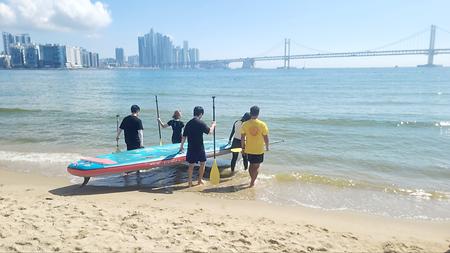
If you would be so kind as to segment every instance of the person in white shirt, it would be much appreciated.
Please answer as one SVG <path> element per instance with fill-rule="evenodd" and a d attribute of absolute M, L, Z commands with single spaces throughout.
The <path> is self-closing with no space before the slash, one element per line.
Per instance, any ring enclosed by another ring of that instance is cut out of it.
<path fill-rule="evenodd" d="M 242 117 L 241 119 L 234 122 L 232 130 L 229 139 L 229 144 L 231 144 L 231 148 L 241 148 L 241 127 L 243 123 L 251 118 L 250 114 L 247 111 Z M 237 152 L 232 153 L 231 167 L 231 171 L 234 172 L 239 153 Z M 244 169 L 247 170 L 248 166 L 247 154 L 242 153 L 243 162 L 244 166 Z"/>

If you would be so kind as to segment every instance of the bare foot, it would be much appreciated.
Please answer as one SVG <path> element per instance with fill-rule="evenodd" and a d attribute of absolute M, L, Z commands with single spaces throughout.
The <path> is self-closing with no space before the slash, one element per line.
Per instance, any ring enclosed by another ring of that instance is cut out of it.
<path fill-rule="evenodd" d="M 250 183 L 250 187 L 249 185 L 250 188 L 254 187 L 254 183 Z"/>
<path fill-rule="evenodd" d="M 205 183 L 201 180 L 199 180 L 198 183 L 198 185 L 203 185 Z"/>
<path fill-rule="evenodd" d="M 193 186 L 192 182 L 189 182 L 188 185 L 188 187 L 193 187 Z"/>

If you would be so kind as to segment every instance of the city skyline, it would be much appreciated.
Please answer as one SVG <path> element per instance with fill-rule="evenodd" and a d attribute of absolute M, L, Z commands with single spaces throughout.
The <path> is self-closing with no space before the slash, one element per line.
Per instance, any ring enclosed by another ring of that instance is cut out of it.
<path fill-rule="evenodd" d="M 57 19 L 52 19 L 52 25 L 28 25 L 33 29 L 27 30 L 24 22 L 17 24 L 3 22 L 0 28 L 17 33 L 32 33 L 37 41 L 53 39 L 57 43 L 74 44 L 92 48 L 104 57 L 114 58 L 114 48 L 123 48 L 127 55 L 138 55 L 138 47 L 135 38 L 152 27 L 165 32 L 177 46 L 188 40 L 193 47 L 202 49 L 202 60 L 283 54 L 283 40 L 289 37 L 292 41 L 292 53 L 313 53 L 305 47 L 327 51 L 338 52 L 366 50 L 390 43 L 435 24 L 449 30 L 450 19 L 445 10 L 450 8 L 450 1 L 393 1 L 382 0 L 375 3 L 355 1 L 336 2 L 324 1 L 283 1 L 274 3 L 269 1 L 226 1 L 199 1 L 191 4 L 181 1 L 152 2 L 142 1 L 124 2 L 114 0 L 94 1 L 80 1 L 87 5 L 78 9 L 77 15 L 62 14 L 75 18 L 65 23 Z M 292 61 L 293 66 L 330 67 L 403 66 L 414 66 L 422 63 L 427 56 L 411 56 L 407 57 L 385 57 L 375 58 Z M 436 47 L 450 47 L 450 33 L 438 32 Z M 15 16 L 17 21 L 21 17 L 10 0 L 0 0 L 0 5 L 7 6 Z M 86 28 L 84 21 L 76 16 L 87 16 L 86 12 L 91 15 L 90 19 L 96 20 L 90 28 Z M 450 66 L 450 58 L 438 55 L 435 62 Z M 417 44 L 420 48 L 427 48 L 427 34 Z M 6 20 L 4 11 L 0 11 L 0 20 Z M 282 63 L 274 63 L 268 67 L 279 67 Z M 21 0 L 13 2 L 20 6 Z M 59 27 L 68 23 L 65 28 Z M 84 7 L 87 11 L 82 13 Z"/>
<path fill-rule="evenodd" d="M 19 34 L 14 34 L 2 31 L 3 53 L 0 53 L 0 68 L 26 68 L 30 69 L 41 68 L 69 68 L 73 69 L 80 68 L 96 68 L 100 67 L 99 54 L 94 52 L 91 52 L 81 47 L 74 46 L 70 46 L 63 44 L 47 43 L 49 42 L 41 43 L 33 42 L 29 33 Z"/>
<path fill-rule="evenodd" d="M 151 28 L 149 33 L 142 35 L 144 36 L 138 36 L 139 66 L 146 67 L 166 69 L 171 68 L 195 68 L 199 60 L 199 49 L 195 48 L 190 48 L 188 40 L 184 40 L 182 46 L 176 46 L 168 35 L 156 32 Z"/>

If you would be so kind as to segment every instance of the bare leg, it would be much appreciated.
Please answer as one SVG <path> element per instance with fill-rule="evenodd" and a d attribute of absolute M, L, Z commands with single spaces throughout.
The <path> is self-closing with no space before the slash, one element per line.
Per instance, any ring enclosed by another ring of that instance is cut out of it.
<path fill-rule="evenodd" d="M 190 163 L 188 169 L 188 187 L 192 187 L 193 186 L 192 183 L 192 179 L 194 164 L 192 163 Z"/>
<path fill-rule="evenodd" d="M 251 179 L 250 186 L 251 187 L 253 187 L 256 179 L 258 175 L 260 164 L 258 163 L 253 163 L 255 164 L 250 164 L 249 172 L 250 174 Z"/>
<path fill-rule="evenodd" d="M 253 170 L 254 164 L 250 163 L 248 172 L 249 172 L 250 179 L 254 178 L 253 177 L 253 173 L 254 169 Z"/>
<path fill-rule="evenodd" d="M 205 169 L 205 162 L 200 162 L 199 174 L 198 179 L 198 183 L 199 185 L 204 183 L 202 182 L 204 181 L 202 181 Z"/>

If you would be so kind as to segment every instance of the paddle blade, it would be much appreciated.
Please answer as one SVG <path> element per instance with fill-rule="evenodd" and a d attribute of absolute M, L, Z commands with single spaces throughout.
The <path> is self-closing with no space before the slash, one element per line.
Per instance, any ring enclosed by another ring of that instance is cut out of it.
<path fill-rule="evenodd" d="M 220 183 L 220 173 L 217 164 L 216 160 L 214 160 L 211 170 L 210 175 L 210 182 L 214 185 L 216 185 Z"/>
<path fill-rule="evenodd" d="M 233 153 L 237 153 L 242 151 L 242 148 L 233 148 L 229 150 Z"/>

